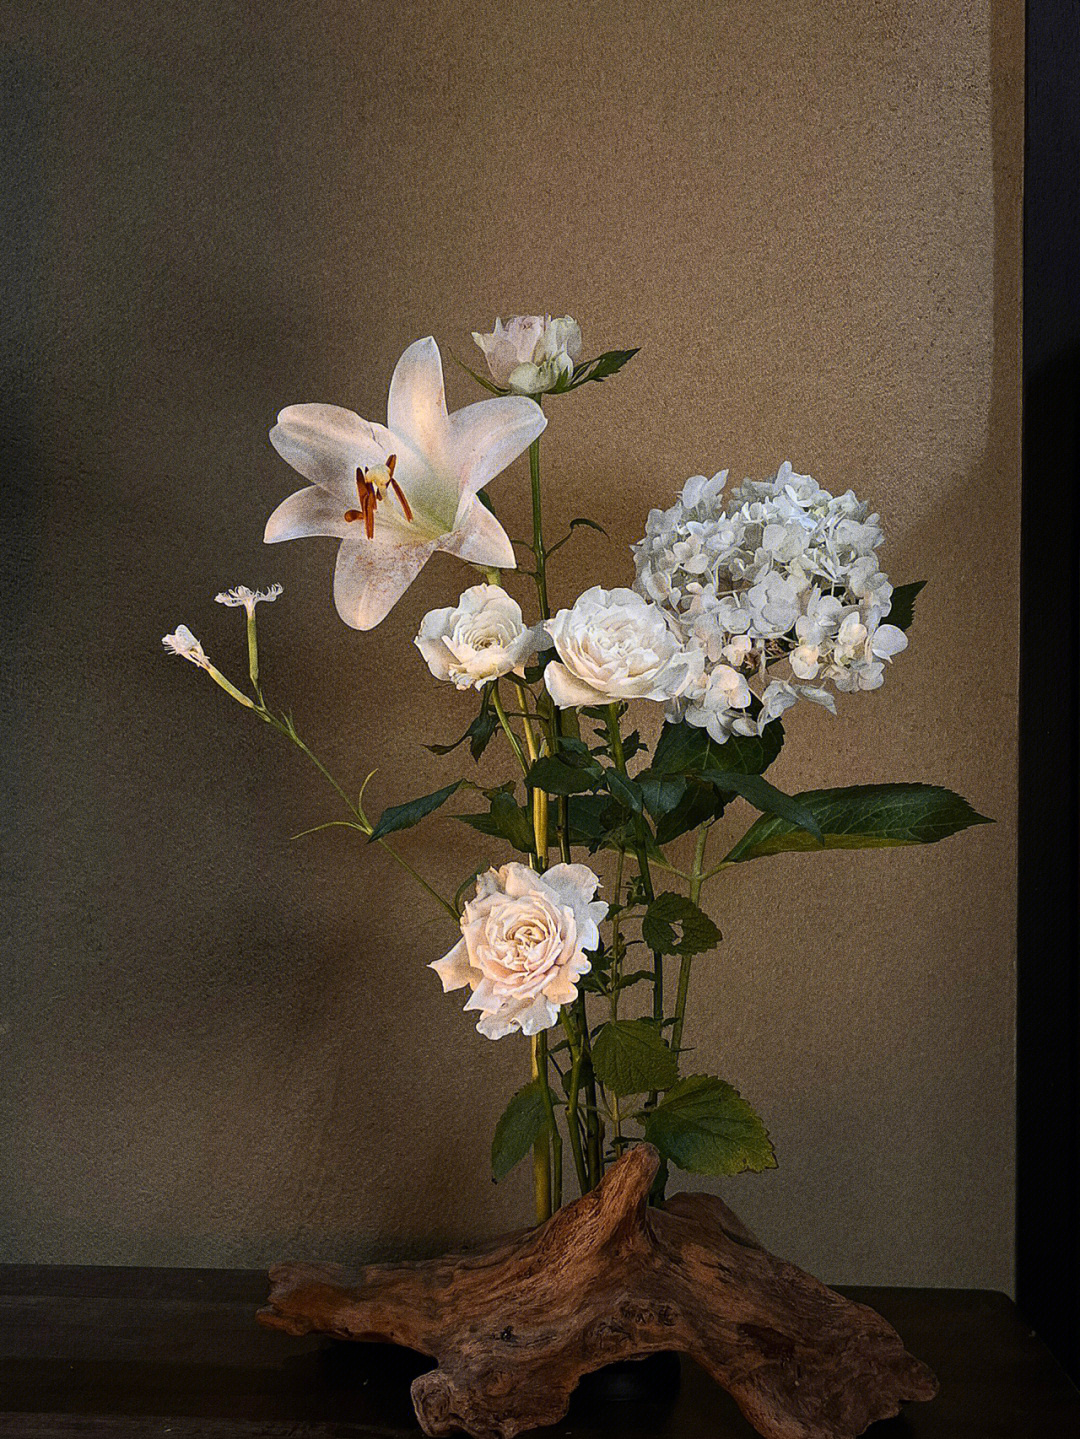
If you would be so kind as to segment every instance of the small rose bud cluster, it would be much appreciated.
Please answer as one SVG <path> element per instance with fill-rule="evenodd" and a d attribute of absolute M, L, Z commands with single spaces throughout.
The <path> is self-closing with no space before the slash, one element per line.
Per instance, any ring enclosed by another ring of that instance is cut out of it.
<path fill-rule="evenodd" d="M 724 497 L 727 473 L 689 479 L 674 507 L 649 512 L 645 537 L 634 546 L 637 591 L 663 608 L 688 648 L 702 655 L 700 678 L 674 702 L 671 714 L 703 728 L 720 743 L 731 733 L 755 734 L 802 697 L 836 711 L 831 688 L 844 692 L 877 689 L 883 682 L 884 664 L 907 646 L 905 634 L 884 621 L 891 607 L 892 588 L 875 555 L 884 538 L 878 517 L 850 491 L 836 497 L 786 462 L 770 481 L 746 481 Z M 780 662 L 786 662 L 789 677 L 771 677 Z"/>

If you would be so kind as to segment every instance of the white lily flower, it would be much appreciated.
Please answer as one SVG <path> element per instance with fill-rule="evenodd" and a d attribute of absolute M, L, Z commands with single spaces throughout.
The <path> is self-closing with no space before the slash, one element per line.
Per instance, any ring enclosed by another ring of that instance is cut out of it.
<path fill-rule="evenodd" d="M 436 550 L 444 550 L 478 566 L 515 568 L 512 546 L 502 526 L 477 497 L 477 492 L 516 459 L 543 430 L 547 421 L 537 403 L 520 395 L 492 398 L 447 414 L 441 356 L 433 337 L 412 343 L 397 362 L 390 384 L 386 425 L 367 422 L 347 409 L 321 404 L 294 405 L 282 411 L 269 438 L 279 454 L 311 483 L 282 502 L 268 519 L 264 539 L 268 543 L 311 536 L 340 538 L 334 585 L 335 604 L 343 620 L 355 629 L 370 630 L 384 618 Z"/>

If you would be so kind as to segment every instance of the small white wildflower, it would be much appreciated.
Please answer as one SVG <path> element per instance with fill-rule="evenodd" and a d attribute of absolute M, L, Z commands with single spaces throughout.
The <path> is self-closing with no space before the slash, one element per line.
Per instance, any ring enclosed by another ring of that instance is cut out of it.
<path fill-rule="evenodd" d="M 229 607 L 244 607 L 249 617 L 253 616 L 255 605 L 261 602 L 273 602 L 283 593 L 283 585 L 274 583 L 264 591 L 253 591 L 245 586 L 240 586 L 218 593 L 215 597 L 215 601 Z"/>
<path fill-rule="evenodd" d="M 162 643 L 168 652 L 186 659 L 204 669 L 209 669 L 210 663 L 202 645 L 195 637 L 187 626 L 179 625 L 174 633 L 163 636 Z"/>

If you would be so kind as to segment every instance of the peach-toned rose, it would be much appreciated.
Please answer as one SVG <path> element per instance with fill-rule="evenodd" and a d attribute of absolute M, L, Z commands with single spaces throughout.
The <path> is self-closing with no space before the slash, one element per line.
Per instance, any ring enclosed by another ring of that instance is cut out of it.
<path fill-rule="evenodd" d="M 464 1010 L 480 1012 L 477 1031 L 494 1040 L 517 1030 L 529 1036 L 557 1024 L 560 1006 L 576 1001 L 578 981 L 590 968 L 585 952 L 599 946 L 598 923 L 607 915 L 607 903 L 593 899 L 599 884 L 598 876 L 584 864 L 559 864 L 539 875 L 520 863 L 511 863 L 478 876 L 475 898 L 467 903 L 461 919 L 462 940 L 443 958 L 430 965 L 439 975 L 445 992 L 469 986 L 473 990 Z"/>

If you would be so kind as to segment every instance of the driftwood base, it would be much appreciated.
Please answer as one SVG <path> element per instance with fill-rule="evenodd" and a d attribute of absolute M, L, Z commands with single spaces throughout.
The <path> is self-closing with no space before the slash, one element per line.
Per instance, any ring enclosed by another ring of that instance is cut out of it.
<path fill-rule="evenodd" d="M 646 1205 L 658 1158 L 652 1146 L 640 1145 L 623 1156 L 594 1191 L 556 1213 L 545 1225 L 504 1239 L 483 1251 L 412 1263 L 373 1265 L 350 1271 L 337 1265 L 287 1264 L 272 1268 L 269 1304 L 258 1313 L 261 1323 L 298 1335 L 316 1331 L 344 1339 L 397 1343 L 436 1358 L 439 1365 L 411 1385 L 416 1414 L 426 1435 L 443 1436 L 462 1430 L 478 1439 L 510 1439 L 521 1431 L 560 1421 L 581 1376 L 616 1361 L 674 1349 L 694 1358 L 729 1392 L 764 1439 L 854 1439 L 873 1421 L 895 1415 L 904 1401 L 932 1399 L 938 1384 L 928 1367 L 907 1353 L 897 1333 L 876 1312 L 847 1300 L 791 1264 L 770 1255 L 720 1200 L 703 1194 L 677 1194 L 660 1209 Z"/>

